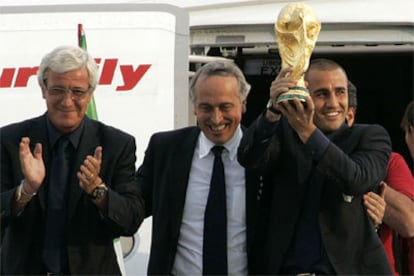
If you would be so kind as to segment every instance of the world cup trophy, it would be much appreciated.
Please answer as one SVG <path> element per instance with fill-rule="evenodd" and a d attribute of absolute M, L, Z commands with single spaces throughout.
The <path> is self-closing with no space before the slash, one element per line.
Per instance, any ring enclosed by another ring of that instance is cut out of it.
<path fill-rule="evenodd" d="M 290 67 L 294 69 L 289 76 L 297 81 L 297 86 L 293 87 L 287 92 L 280 95 L 277 100 L 278 103 L 287 100 L 297 98 L 304 102 L 309 92 L 305 86 L 304 75 L 309 65 L 309 61 L 317 40 L 321 28 L 321 24 L 312 8 L 305 4 L 298 2 L 287 4 L 280 12 L 275 27 L 275 32 L 277 39 L 279 52 L 282 62 L 282 68 Z"/>

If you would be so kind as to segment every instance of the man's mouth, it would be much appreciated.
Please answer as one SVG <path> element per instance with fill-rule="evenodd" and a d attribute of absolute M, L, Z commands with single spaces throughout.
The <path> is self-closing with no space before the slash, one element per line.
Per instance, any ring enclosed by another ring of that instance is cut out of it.
<path fill-rule="evenodd" d="M 210 126 L 211 130 L 215 132 L 217 132 L 222 130 L 227 126 L 224 124 L 216 126 Z"/>
<path fill-rule="evenodd" d="M 327 112 L 326 111 L 325 116 L 330 117 L 335 117 L 339 115 L 340 113 L 337 111 L 333 111 L 335 112 Z"/>

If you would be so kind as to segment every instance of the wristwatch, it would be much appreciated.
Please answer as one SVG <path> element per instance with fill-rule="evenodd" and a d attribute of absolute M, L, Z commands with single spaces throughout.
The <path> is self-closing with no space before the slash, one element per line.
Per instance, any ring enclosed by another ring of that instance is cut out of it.
<path fill-rule="evenodd" d="M 98 186 L 89 194 L 88 195 L 92 200 L 101 199 L 105 197 L 108 190 L 108 189 L 105 184 L 102 184 Z"/>
<path fill-rule="evenodd" d="M 268 110 L 277 115 L 281 115 L 282 113 L 280 111 L 273 107 L 272 101 L 270 98 L 269 100 L 266 107 Z"/>

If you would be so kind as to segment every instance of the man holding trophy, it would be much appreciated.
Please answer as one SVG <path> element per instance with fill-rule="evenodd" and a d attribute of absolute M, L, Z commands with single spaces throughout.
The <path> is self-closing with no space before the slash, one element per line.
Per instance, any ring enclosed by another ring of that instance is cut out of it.
<path fill-rule="evenodd" d="M 363 194 L 376 188 L 384 177 L 391 149 L 391 142 L 388 133 L 379 125 L 355 125 L 350 129 L 345 122 L 348 109 L 348 79 L 345 70 L 334 61 L 323 59 L 308 62 L 321 25 L 310 7 L 300 3 L 292 3 L 282 9 L 276 27 L 282 64 L 282 69 L 270 87 L 270 98 L 267 110 L 260 115 L 245 132 L 238 150 L 238 160 L 243 167 L 258 169 L 270 175 L 273 181 L 270 187 L 261 187 L 267 194 L 261 196 L 266 201 L 260 203 L 262 207 L 257 232 L 262 234 L 252 247 L 257 258 L 249 261 L 259 264 L 257 274 L 322 275 L 335 275 L 339 274 L 360 275 L 372 274 L 389 276 L 391 272 L 384 250 L 373 225 L 362 204 Z"/>

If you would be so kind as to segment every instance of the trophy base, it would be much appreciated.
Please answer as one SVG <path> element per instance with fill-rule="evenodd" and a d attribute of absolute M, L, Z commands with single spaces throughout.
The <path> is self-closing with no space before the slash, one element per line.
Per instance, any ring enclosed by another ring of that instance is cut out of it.
<path fill-rule="evenodd" d="M 291 100 L 296 98 L 303 102 L 306 102 L 306 99 L 309 94 L 309 90 L 304 87 L 296 86 L 297 87 L 293 87 L 287 92 L 282 94 L 278 97 L 276 102 L 279 103 L 283 101 L 286 101 Z"/>

